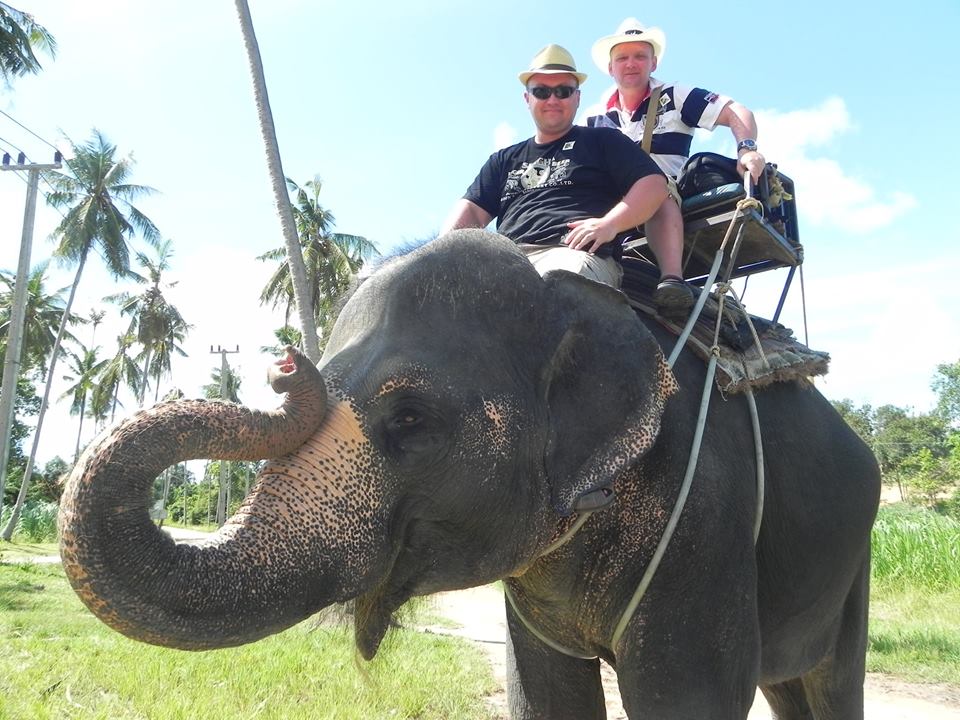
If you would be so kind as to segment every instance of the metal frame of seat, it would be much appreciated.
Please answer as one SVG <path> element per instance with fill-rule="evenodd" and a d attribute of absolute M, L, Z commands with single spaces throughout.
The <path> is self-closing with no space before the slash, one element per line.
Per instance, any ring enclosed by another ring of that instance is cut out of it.
<path fill-rule="evenodd" d="M 774 322 L 779 318 L 796 270 L 803 263 L 803 249 L 800 243 L 793 180 L 777 171 L 776 165 L 769 164 L 755 189 L 735 183 L 723 186 L 684 200 L 681 207 L 684 220 L 684 278 L 693 285 L 703 285 L 730 223 L 737 211 L 737 205 L 750 191 L 762 204 L 763 212 L 750 208 L 743 211 L 743 227 L 733 267 L 729 267 L 730 259 L 726 258 L 719 277 L 740 278 L 773 269 L 788 267 L 789 271 L 773 318 Z M 642 232 L 624 243 L 624 266 L 626 276 L 634 275 L 644 263 L 656 264 Z M 774 176 L 788 197 L 782 195 L 778 202 L 772 190 Z"/>

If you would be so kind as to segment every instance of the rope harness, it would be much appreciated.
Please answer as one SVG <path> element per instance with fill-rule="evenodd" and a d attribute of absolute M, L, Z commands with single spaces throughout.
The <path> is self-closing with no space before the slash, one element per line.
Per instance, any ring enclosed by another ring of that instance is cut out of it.
<path fill-rule="evenodd" d="M 706 303 L 708 295 L 707 288 L 715 286 L 719 299 L 719 307 L 694 435 L 684 477 L 673 510 L 653 555 L 635 591 L 615 628 L 611 641 L 611 647 L 615 653 L 624 633 L 647 590 L 666 551 L 687 500 L 698 461 L 719 351 L 719 336 L 722 323 L 725 297 L 729 294 L 746 319 L 756 346 L 765 365 L 769 366 L 756 331 L 739 298 L 730 283 L 730 277 L 743 235 L 745 211 L 749 208 L 762 209 L 761 203 L 752 197 L 749 174 L 743 179 L 747 196 L 739 201 L 722 242 L 716 253 L 710 272 L 696 303 L 667 361 L 668 366 L 672 369 Z M 764 497 L 764 463 L 760 425 L 752 389 L 747 387 L 746 394 L 753 432 L 756 467 L 757 496 L 753 532 L 754 544 L 758 538 L 762 520 Z M 566 648 L 537 630 L 529 620 L 522 615 L 508 585 L 504 584 L 505 596 L 520 622 L 536 637 L 554 650 L 578 659 L 595 659 L 597 655 L 588 655 Z M 541 553 L 542 557 L 554 551 L 572 538 L 592 513 L 582 513 L 571 527 Z M 726 272 L 720 283 L 716 280 L 726 247 L 735 227 L 737 231 Z"/>

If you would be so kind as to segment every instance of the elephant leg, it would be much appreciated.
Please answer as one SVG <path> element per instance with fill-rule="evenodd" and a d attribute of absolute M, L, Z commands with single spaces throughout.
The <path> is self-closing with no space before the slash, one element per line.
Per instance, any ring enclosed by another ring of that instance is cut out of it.
<path fill-rule="evenodd" d="M 807 698 L 817 720 L 863 720 L 863 685 L 865 673 L 865 654 L 868 637 L 868 612 L 870 563 L 867 557 L 852 586 L 844 607 L 836 639 L 832 650 L 809 672 L 802 679 Z"/>
<path fill-rule="evenodd" d="M 773 720 L 815 720 L 808 703 L 802 681 L 798 679 L 791 680 L 761 687 L 761 691 L 769 704 L 773 715 Z"/>
<path fill-rule="evenodd" d="M 518 619 L 508 601 L 506 608 L 508 630 L 506 643 L 507 665 L 508 703 L 512 720 L 606 720 L 605 704 L 600 674 L 600 663 L 598 659 L 584 660 L 571 657 L 555 651 L 529 632 Z"/>

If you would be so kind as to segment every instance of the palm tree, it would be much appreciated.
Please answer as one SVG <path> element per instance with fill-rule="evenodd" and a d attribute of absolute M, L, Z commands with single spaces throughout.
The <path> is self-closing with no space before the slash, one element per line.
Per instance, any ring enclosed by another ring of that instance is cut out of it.
<path fill-rule="evenodd" d="M 185 339 L 187 331 L 193 327 L 182 322 L 181 324 L 171 326 L 166 336 L 158 338 L 151 344 L 152 359 L 147 367 L 148 378 L 144 378 L 143 388 L 147 384 L 149 376 L 153 378 L 155 383 L 154 403 L 159 400 L 160 381 L 165 377 L 170 377 L 172 373 L 172 365 L 171 361 L 174 354 L 187 358 L 187 354 L 180 345 Z M 142 397 L 139 404 L 143 404 Z"/>
<path fill-rule="evenodd" d="M 225 374 L 220 367 L 215 367 L 211 373 L 211 382 L 202 386 L 203 397 L 210 399 L 219 399 L 230 402 L 236 403 L 240 404 L 239 392 L 242 380 L 227 364 Z M 224 387 L 224 376 L 225 378 L 225 390 Z"/>
<path fill-rule="evenodd" d="M 32 447 L 17 500 L 9 521 L 0 536 L 9 542 L 18 519 L 28 490 L 54 375 L 57 358 L 78 285 L 89 253 L 94 249 L 103 258 L 113 278 L 125 277 L 129 271 L 129 250 L 127 242 L 138 230 L 147 243 L 157 245 L 160 234 L 151 220 L 132 205 L 132 200 L 151 193 L 153 189 L 128 183 L 132 168 L 132 159 L 116 159 L 116 149 L 99 131 L 94 130 L 91 140 L 82 145 L 73 145 L 73 159 L 64 161 L 70 174 L 52 171 L 47 178 L 53 188 L 46 201 L 55 208 L 67 210 L 63 220 L 53 232 L 53 237 L 59 242 L 53 255 L 78 265 L 53 348 Z"/>
<path fill-rule="evenodd" d="M 98 311 L 94 309 L 91 309 L 88 314 L 87 319 L 83 322 L 89 322 L 92 326 L 91 339 L 89 347 L 96 347 L 95 342 L 95 335 L 97 327 L 101 324 L 106 314 L 106 311 Z"/>
<path fill-rule="evenodd" d="M 97 348 L 88 349 L 81 347 L 81 353 L 66 352 L 66 358 L 69 363 L 72 374 L 64 375 L 63 380 L 74 383 L 62 394 L 61 398 L 71 397 L 70 415 L 79 415 L 79 421 L 74 460 L 74 464 L 78 459 L 84 419 L 87 409 L 88 399 L 92 397 L 98 379 L 109 360 L 98 360 L 97 355 Z"/>
<path fill-rule="evenodd" d="M 29 14 L 16 9 L 0 1 L 0 76 L 8 86 L 12 78 L 39 72 L 42 68 L 32 49 L 38 48 L 47 52 L 51 57 L 55 57 L 56 43 L 54 37 Z"/>
<path fill-rule="evenodd" d="M 268 97 L 262 62 L 247 0 L 235 0 L 236 7 L 249 63 L 262 138 L 267 152 L 268 172 L 273 190 L 275 203 L 281 223 L 288 260 L 291 268 L 292 286 L 304 340 L 304 351 L 312 362 L 317 363 L 320 357 L 319 343 L 315 324 L 307 302 L 309 295 L 306 272 L 296 231 L 293 214 L 284 185 L 284 177 L 277 138 Z"/>
<path fill-rule="evenodd" d="M 139 396 L 141 381 L 141 372 L 137 363 L 128 353 L 136 339 L 132 334 L 125 334 L 117 337 L 117 352 L 103 367 L 95 385 L 91 400 L 91 413 L 100 427 L 106 423 L 108 411 L 110 422 L 114 421 L 116 408 L 119 402 L 118 397 L 122 384 Z"/>
<path fill-rule="evenodd" d="M 44 287 L 44 277 L 47 267 L 45 262 L 37 265 L 31 272 L 27 282 L 21 343 L 22 376 L 44 375 L 56 341 L 57 328 L 63 316 L 64 306 L 62 296 L 66 287 L 48 295 Z M 0 293 L 0 358 L 5 359 L 10 329 L 12 303 L 14 298 L 15 278 L 0 272 L 0 280 L 6 287 L 6 292 Z M 0 498 L 2 498 L 6 482 L 9 453 L 0 457 Z M 79 317 L 71 315 L 69 322 L 74 323 L 81 321 Z M 9 448 L 13 436 L 8 434 L 6 444 Z M 64 337 L 76 340 L 68 330 Z M 16 405 L 18 389 L 13 395 Z"/>
<path fill-rule="evenodd" d="M 120 305 L 122 315 L 129 315 L 131 319 L 127 333 L 134 335 L 144 348 L 138 357 L 143 363 L 138 401 L 143 405 L 150 377 L 155 378 L 156 396 L 159 392 L 159 381 L 165 375 L 170 375 L 172 353 L 186 354 L 176 342 L 182 342 L 191 327 L 185 322 L 177 308 L 168 302 L 163 293 L 163 287 L 170 288 L 177 283 L 161 283 L 162 273 L 169 269 L 173 253 L 171 240 L 164 240 L 156 247 L 156 260 L 143 253 L 137 253 L 137 260 L 146 272 L 145 276 L 132 271 L 127 275 L 137 282 L 148 286 L 143 292 L 135 296 L 125 292 L 104 298 Z"/>
<path fill-rule="evenodd" d="M 202 387 L 204 397 L 211 399 L 218 399 L 229 402 L 240 403 L 239 394 L 241 380 L 232 370 L 226 361 L 226 357 L 224 353 L 220 369 L 215 367 L 211 374 L 211 382 Z M 216 511 L 216 521 L 219 526 L 224 523 L 229 502 L 228 478 L 230 463 L 226 460 L 216 461 L 219 473 L 219 490 Z"/>
<path fill-rule="evenodd" d="M 306 267 L 309 291 L 309 304 L 317 327 L 323 330 L 322 337 L 324 341 L 335 319 L 337 300 L 348 287 L 352 278 L 369 258 L 377 254 L 376 245 L 361 236 L 331 232 L 335 221 L 332 213 L 319 204 L 319 195 L 322 184 L 318 176 L 301 186 L 287 178 L 288 187 L 295 199 L 294 212 Z M 260 304 L 272 303 L 273 308 L 285 302 L 285 322 L 289 319 L 290 310 L 294 300 L 293 291 L 288 263 L 284 261 L 284 250 L 279 248 L 260 255 L 259 260 L 281 260 L 281 264 L 268 281 L 261 294 Z"/>
<path fill-rule="evenodd" d="M 278 356 L 283 353 L 287 345 L 299 346 L 301 342 L 301 333 L 295 328 L 289 325 L 285 325 L 273 331 L 278 342 L 276 345 L 260 347 L 260 352 Z"/>
<path fill-rule="evenodd" d="M 44 286 L 44 281 L 48 263 L 43 261 L 33 268 L 28 279 L 22 343 L 23 353 L 23 371 L 45 374 L 56 340 L 57 330 L 64 313 L 63 294 L 68 290 L 67 286 L 48 294 Z M 0 355 L 5 355 L 9 328 L 11 307 L 16 277 L 0 272 L 0 282 L 6 287 L 6 291 L 0 293 Z M 71 315 L 69 321 L 72 325 L 83 321 L 79 316 Z M 77 341 L 71 332 L 66 331 L 65 336 L 70 341 Z"/>

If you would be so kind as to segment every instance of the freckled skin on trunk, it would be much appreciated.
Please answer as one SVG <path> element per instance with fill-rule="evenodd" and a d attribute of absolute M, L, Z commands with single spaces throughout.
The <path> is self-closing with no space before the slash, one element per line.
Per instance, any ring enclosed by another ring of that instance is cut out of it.
<path fill-rule="evenodd" d="M 326 388 L 317 368 L 302 354 L 288 346 L 287 356 L 272 367 L 269 378 L 274 391 L 287 394 L 282 406 L 274 411 L 257 411 L 218 401 L 186 400 L 163 403 L 133 416 L 92 445 L 81 458 L 66 485 L 59 516 L 60 550 L 66 575 L 83 602 L 104 622 L 128 636 L 151 643 L 186 649 L 205 649 L 245 643 L 287 627 L 332 601 L 316 590 L 320 567 L 294 568 L 291 555 L 263 556 L 267 537 L 275 546 L 283 530 L 276 517 L 286 512 L 281 501 L 270 503 L 261 517 L 245 516 L 243 525 L 227 524 L 206 548 L 178 545 L 151 522 L 148 512 L 153 480 L 164 468 L 181 461 L 200 458 L 250 460 L 282 457 L 303 445 L 321 425 L 326 411 Z M 309 587 L 303 573 L 313 573 Z"/>

